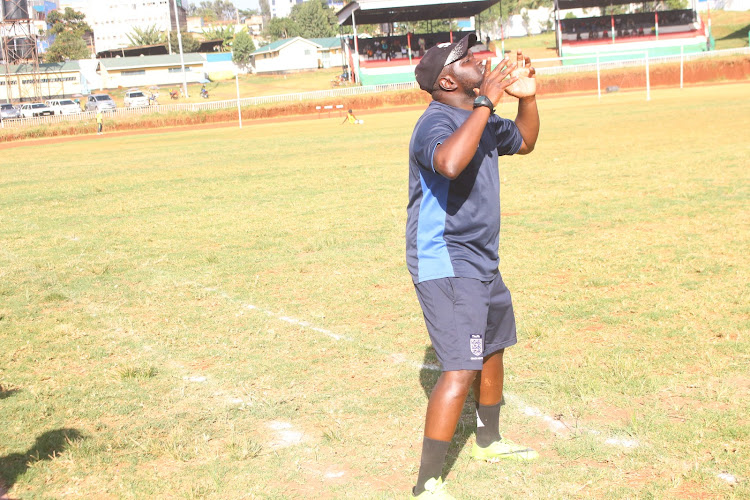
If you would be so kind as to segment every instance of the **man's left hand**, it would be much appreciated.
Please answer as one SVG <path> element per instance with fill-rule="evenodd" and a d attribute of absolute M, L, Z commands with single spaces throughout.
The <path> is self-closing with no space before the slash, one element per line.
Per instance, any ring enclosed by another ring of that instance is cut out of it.
<path fill-rule="evenodd" d="M 521 50 L 517 50 L 517 67 L 510 75 L 517 78 L 514 83 L 505 89 L 508 94 L 517 98 L 531 97 L 536 95 L 536 87 L 535 70 L 531 65 L 531 61 L 529 57 L 524 57 Z"/>

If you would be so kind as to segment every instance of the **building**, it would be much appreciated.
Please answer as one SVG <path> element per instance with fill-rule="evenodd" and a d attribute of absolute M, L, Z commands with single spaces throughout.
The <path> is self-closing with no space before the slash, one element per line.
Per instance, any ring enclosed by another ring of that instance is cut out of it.
<path fill-rule="evenodd" d="M 254 37 L 257 37 L 261 35 L 263 31 L 263 20 L 262 16 L 258 15 L 248 16 L 244 21 L 244 24 L 247 28 L 250 35 Z"/>
<path fill-rule="evenodd" d="M 162 55 L 131 57 L 122 57 L 99 60 L 96 71 L 100 78 L 99 87 L 105 89 L 121 87 L 146 87 L 150 85 L 182 85 L 183 78 L 179 53 L 170 55 Z M 206 60 L 203 55 L 195 53 L 185 53 L 184 58 L 186 79 L 188 83 L 197 83 L 205 80 L 204 64 Z"/>
<path fill-rule="evenodd" d="M 299 37 L 281 39 L 259 48 L 252 53 L 252 62 L 256 73 L 283 72 L 315 69 L 319 68 L 319 61 L 318 50 L 322 47 L 315 42 Z"/>
<path fill-rule="evenodd" d="M 135 28 L 144 30 L 154 27 L 159 31 L 165 32 L 176 30 L 173 0 L 84 0 L 70 6 L 85 14 L 86 20 L 93 30 L 94 34 L 95 51 L 100 52 L 125 47 L 132 45 L 127 35 L 132 35 Z M 182 30 L 187 29 L 187 18 L 185 9 L 181 6 L 182 2 L 178 2 L 178 12 L 179 24 Z M 61 7 L 65 6 L 65 2 L 61 2 Z"/>
<path fill-rule="evenodd" d="M 345 65 L 346 58 L 343 51 L 341 38 L 335 37 L 305 39 L 299 37 L 287 39 L 282 39 L 257 49 L 252 54 L 252 64 L 256 73 L 277 72 L 276 73 L 334 67 Z"/>
<path fill-rule="evenodd" d="M 81 73 L 78 61 L 60 63 L 40 64 L 37 71 L 32 64 L 10 65 L 6 67 L 0 65 L 0 101 L 6 102 L 39 101 L 44 99 L 67 96 L 81 92 Z"/>
<path fill-rule="evenodd" d="M 28 0 L 27 3 L 31 19 L 42 21 L 46 19 L 47 13 L 58 8 L 57 0 L 49 1 L 51 0 Z"/>
<path fill-rule="evenodd" d="M 344 66 L 346 58 L 342 49 L 342 40 L 337 37 L 329 37 L 325 38 L 314 38 L 308 39 L 318 45 L 318 68 L 328 68 L 338 66 Z"/>

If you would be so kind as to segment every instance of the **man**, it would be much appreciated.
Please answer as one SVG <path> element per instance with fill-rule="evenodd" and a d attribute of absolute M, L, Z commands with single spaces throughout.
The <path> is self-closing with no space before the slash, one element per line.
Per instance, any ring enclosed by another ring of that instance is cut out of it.
<path fill-rule="evenodd" d="M 97 109 L 96 117 L 97 127 L 97 134 L 99 135 L 103 134 L 103 113 L 101 109 Z"/>
<path fill-rule="evenodd" d="M 363 120 L 358 119 L 354 114 L 352 109 L 349 109 L 347 114 L 342 124 L 347 123 L 347 122 L 351 124 L 364 124 Z"/>
<path fill-rule="evenodd" d="M 410 143 L 410 170 L 406 233 L 407 263 L 424 316 L 429 335 L 443 370 L 430 396 L 427 408 L 420 471 L 411 498 L 427 499 L 452 498 L 446 491 L 441 477 L 447 451 L 470 387 L 473 391 L 477 413 L 477 434 L 471 455 L 476 459 L 494 461 L 501 459 L 530 460 L 537 457 L 537 452 L 504 439 L 499 432 L 499 415 L 503 400 L 503 349 L 516 343 L 516 329 L 510 294 L 498 270 L 500 215 L 498 158 L 503 155 L 528 154 L 533 150 L 539 133 L 539 119 L 535 97 L 536 85 L 530 60 L 518 52 L 517 62 L 511 63 L 505 58 L 492 72 L 489 59 L 484 65 L 468 50 L 477 40 L 472 33 L 455 44 L 441 44 L 428 50 L 416 68 L 416 78 L 421 88 L 432 95 L 433 100 L 416 124 Z M 493 112 L 505 92 L 520 99 L 515 121 L 498 117 Z"/>

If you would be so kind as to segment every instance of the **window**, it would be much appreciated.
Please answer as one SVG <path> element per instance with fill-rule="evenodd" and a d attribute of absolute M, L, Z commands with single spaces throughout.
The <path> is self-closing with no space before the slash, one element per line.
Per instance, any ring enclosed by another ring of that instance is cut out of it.
<path fill-rule="evenodd" d="M 128 76 L 128 77 L 132 76 L 136 76 L 145 75 L 145 70 L 123 70 L 121 73 L 122 76 Z"/>
<path fill-rule="evenodd" d="M 181 67 L 176 67 L 178 68 L 170 68 L 168 69 L 168 73 L 180 73 L 182 72 Z M 185 72 L 189 72 L 193 70 L 192 69 L 191 67 L 185 67 Z"/>

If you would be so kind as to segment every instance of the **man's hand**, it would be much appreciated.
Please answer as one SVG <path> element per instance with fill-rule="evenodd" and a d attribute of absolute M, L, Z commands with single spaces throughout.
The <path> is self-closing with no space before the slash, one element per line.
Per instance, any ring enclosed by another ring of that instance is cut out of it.
<path fill-rule="evenodd" d="M 516 78 L 513 84 L 504 89 L 508 94 L 517 98 L 531 97 L 536 95 L 536 89 L 535 70 L 531 65 L 531 61 L 529 57 L 524 57 L 521 50 L 518 50 L 516 68 L 510 75 Z"/>
<path fill-rule="evenodd" d="M 517 81 L 518 77 L 511 75 L 518 68 L 515 63 L 509 65 L 509 59 L 505 58 L 496 66 L 494 70 L 491 70 L 491 59 L 485 60 L 484 75 L 484 79 L 480 87 L 474 89 L 476 96 L 484 95 L 490 99 L 496 108 L 499 104 L 501 99 L 505 91 Z"/>

